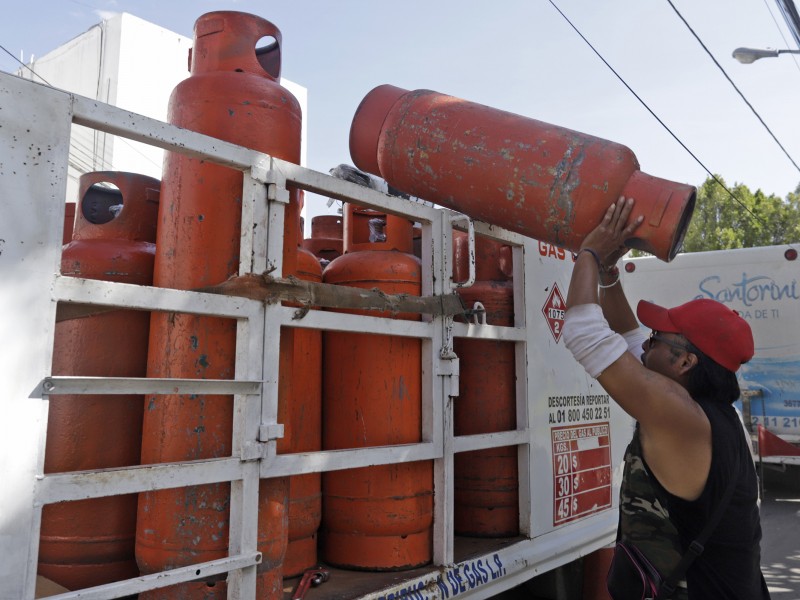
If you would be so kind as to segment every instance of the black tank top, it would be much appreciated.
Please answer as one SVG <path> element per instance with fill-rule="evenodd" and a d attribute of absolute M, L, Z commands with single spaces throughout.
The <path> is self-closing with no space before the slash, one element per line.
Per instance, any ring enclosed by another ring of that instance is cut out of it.
<path fill-rule="evenodd" d="M 698 400 L 710 422 L 712 431 L 712 458 L 708 480 L 699 498 L 690 502 L 672 495 L 661 486 L 642 458 L 637 429 L 626 454 L 626 467 L 621 493 L 621 536 L 640 543 L 649 538 L 648 556 L 653 558 L 663 575 L 668 575 L 676 560 L 700 533 L 724 494 L 732 474 L 737 480 L 733 495 L 718 525 L 706 543 L 704 552 L 692 563 L 676 595 L 683 598 L 688 589 L 688 600 L 766 600 L 769 595 L 760 567 L 761 526 L 757 502 L 758 482 L 747 440 L 737 414 L 732 406 L 709 401 Z"/>
<path fill-rule="evenodd" d="M 684 551 L 699 534 L 723 496 L 732 475 L 738 479 L 732 497 L 718 525 L 706 543 L 704 552 L 693 562 L 686 574 L 690 600 L 718 599 L 723 600 L 761 600 L 770 598 L 760 567 L 760 551 L 761 529 L 758 503 L 758 480 L 747 440 L 738 416 L 733 406 L 711 401 L 697 400 L 710 421 L 712 432 L 712 459 L 708 479 L 699 499 L 687 501 L 672 495 L 661 487 L 667 500 L 671 519 L 676 526 Z M 657 487 L 662 486 L 653 478 Z"/>

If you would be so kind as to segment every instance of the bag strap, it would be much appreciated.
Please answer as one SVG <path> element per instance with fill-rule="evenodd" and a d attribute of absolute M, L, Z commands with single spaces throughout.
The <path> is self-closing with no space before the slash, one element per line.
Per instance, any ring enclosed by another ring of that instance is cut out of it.
<path fill-rule="evenodd" d="M 730 480 L 720 503 L 701 532 L 695 540 L 691 542 L 688 549 L 674 569 L 658 588 L 655 598 L 668 600 L 675 591 L 678 583 L 683 577 L 691 564 L 704 550 L 704 545 L 717 526 L 732 497 L 738 477 L 741 458 L 737 456 L 736 468 Z"/>

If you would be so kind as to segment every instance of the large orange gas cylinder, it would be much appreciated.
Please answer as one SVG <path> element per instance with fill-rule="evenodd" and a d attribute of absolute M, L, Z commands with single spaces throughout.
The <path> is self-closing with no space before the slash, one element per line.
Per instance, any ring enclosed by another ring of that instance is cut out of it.
<path fill-rule="evenodd" d="M 622 195 L 637 199 L 631 219 L 643 214 L 645 218 L 630 245 L 670 261 L 678 251 L 693 211 L 696 188 L 641 173 L 637 159 L 627 147 L 609 141 L 428 90 L 407 91 L 387 84 L 373 89 L 358 106 L 350 131 L 350 153 L 357 168 L 379 175 L 399 189 L 513 231 L 575 251 L 587 234 L 600 222 L 607 208 Z"/>
<path fill-rule="evenodd" d="M 292 374 L 291 402 L 279 402 L 278 421 L 284 424 L 284 437 L 278 441 L 277 450 L 278 454 L 317 451 L 321 449 L 322 343 L 322 334 L 320 330 L 298 328 L 294 333 L 294 350 L 291 365 L 281 365 L 281 371 L 289 370 Z M 283 566 L 283 577 L 298 575 L 317 564 L 317 534 L 321 519 L 321 476 L 318 472 L 290 477 L 289 492 L 289 514 L 288 545 Z M 322 282 L 322 268 L 316 256 L 301 247 L 298 251 L 298 278 L 318 282 Z"/>
<path fill-rule="evenodd" d="M 61 269 L 62 275 L 142 285 L 152 284 L 158 204 L 159 180 L 137 174 L 116 172 L 93 172 L 81 176 L 79 184 L 79 207 L 71 242 L 63 247 Z M 43 509 L 38 573 L 70 589 L 79 589 L 138 576 L 134 555 L 134 541 L 137 499 L 134 494 L 46 505 Z M 44 470 L 48 473 L 138 465 L 141 443 L 142 395 L 52 395 L 50 401 Z M 146 372 L 148 327 L 150 316 L 148 312 L 116 310 L 111 312 L 56 322 L 53 370 L 54 375 L 144 377 Z"/>
<path fill-rule="evenodd" d="M 189 78 L 177 85 L 169 101 L 168 122 L 298 163 L 301 143 L 301 110 L 295 98 L 279 84 L 281 36 L 274 24 L 255 16 L 236 12 L 212 12 L 196 20 Z M 187 290 L 217 284 L 238 273 L 243 181 L 241 172 L 176 153 L 166 153 L 164 164 L 162 205 L 154 279 L 157 286 Z M 146 493 L 140 496 L 135 555 L 144 574 L 222 557 L 228 553 L 230 483 L 222 483 Z M 233 404 L 230 396 L 207 395 L 147 396 L 143 430 L 142 463 L 154 463 L 223 457 L 232 455 Z M 149 377 L 234 379 L 236 324 L 233 320 L 176 314 L 158 314 L 153 317 L 150 334 Z M 277 598 L 282 592 L 281 566 L 287 543 L 288 478 L 262 480 L 259 490 L 258 550 L 263 554 L 257 580 L 259 598 Z M 146 598 L 226 598 L 224 574 L 213 581 L 182 584 L 147 594 Z M 283 276 L 295 274 L 299 220 L 298 196 L 295 191 L 285 210 Z M 291 361 L 292 338 L 281 339 L 281 360 Z M 281 377 L 279 401 L 288 402 L 289 374 Z M 264 36 L 276 41 L 267 47 L 257 47 Z"/>
<path fill-rule="evenodd" d="M 513 536 L 519 534 L 517 447 L 513 446 L 459 453 L 454 456 L 454 528 L 457 535 L 488 537 Z M 516 429 L 516 410 L 515 347 L 513 342 L 457 338 L 454 342 L 454 350 L 460 361 L 459 395 L 454 401 L 454 433 L 459 436 L 512 430 Z M 479 302 L 484 311 L 480 316 L 481 321 L 491 325 L 514 326 L 513 283 L 508 280 L 509 266 L 504 251 L 509 247 L 477 235 L 475 246 L 476 280 L 473 286 L 459 289 L 458 294 L 470 310 Z M 457 261 L 466 257 L 467 236 L 455 236 L 454 253 Z"/>
<path fill-rule="evenodd" d="M 397 570 L 427 564 L 432 558 L 432 464 L 430 460 L 335 471 L 323 474 L 323 522 L 321 536 L 321 555 L 326 562 L 348 568 L 384 570 Z M 421 442 L 421 342 L 414 338 L 335 332 L 323 334 L 323 448 L 328 450 Z M 405 219 L 347 205 L 344 226 L 345 254 L 333 261 L 323 272 L 324 282 L 369 289 L 377 288 L 387 293 L 421 294 L 421 262 L 409 253 L 412 246 L 412 224 Z M 396 318 L 418 320 L 420 315 L 400 314 Z"/>

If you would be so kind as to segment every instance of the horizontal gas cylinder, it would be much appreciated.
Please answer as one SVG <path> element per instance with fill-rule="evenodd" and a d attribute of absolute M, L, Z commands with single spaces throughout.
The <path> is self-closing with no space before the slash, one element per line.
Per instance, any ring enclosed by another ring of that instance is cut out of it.
<path fill-rule="evenodd" d="M 668 262 L 678 253 L 695 205 L 696 188 L 641 173 L 637 159 L 630 149 L 614 142 L 428 90 L 409 91 L 386 84 L 373 89 L 360 103 L 350 129 L 350 154 L 357 168 L 382 176 L 390 185 L 479 219 L 576 252 L 585 236 L 599 224 L 608 207 L 622 195 L 636 200 L 631 218 L 645 216 L 628 245 L 653 254 Z"/>

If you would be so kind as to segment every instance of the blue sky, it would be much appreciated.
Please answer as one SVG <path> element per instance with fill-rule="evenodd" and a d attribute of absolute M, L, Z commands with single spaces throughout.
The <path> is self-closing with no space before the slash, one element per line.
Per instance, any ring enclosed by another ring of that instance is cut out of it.
<path fill-rule="evenodd" d="M 408 0 L 390 3 L 378 0 L 273 0 L 269 2 L 245 0 L 36 0 L 5 5 L 0 31 L 0 44 L 18 57 L 40 56 L 88 29 L 107 12 L 128 12 L 189 37 L 196 17 L 211 10 L 237 10 L 265 17 L 281 29 L 284 41 L 284 76 L 308 88 L 308 166 L 323 172 L 340 163 L 349 162 L 348 135 L 352 115 L 365 93 L 386 82 L 408 89 L 427 88 L 619 142 L 632 148 L 646 173 L 699 186 L 707 174 L 602 63 L 547 0 L 501 0 L 478 2 L 467 0 Z M 712 172 L 721 174 L 729 184 L 739 182 L 783 197 L 800 183 L 800 173 L 765 130 L 665 0 L 553 0 L 644 101 Z M 672 0 L 675 5 L 798 164 L 800 160 L 800 60 L 790 54 L 742 66 L 730 57 L 735 46 L 795 48 L 773 0 Z M 0 53 L 0 70 L 13 71 L 18 65 L 6 53 Z"/>

